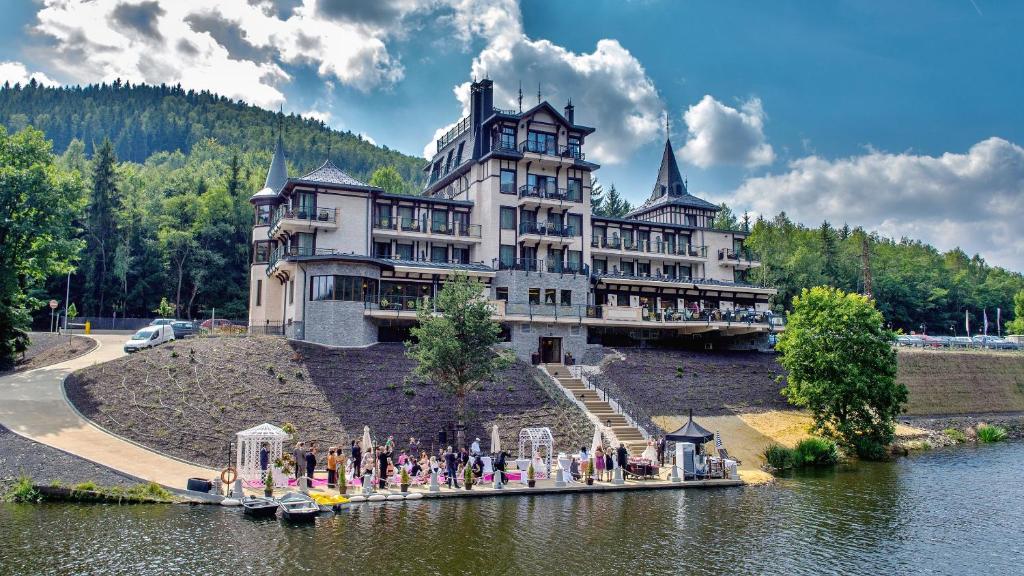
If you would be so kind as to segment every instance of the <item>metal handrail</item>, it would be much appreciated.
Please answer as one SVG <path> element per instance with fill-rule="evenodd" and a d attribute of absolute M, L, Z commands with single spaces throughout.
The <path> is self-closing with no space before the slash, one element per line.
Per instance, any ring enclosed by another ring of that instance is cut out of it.
<path fill-rule="evenodd" d="M 650 416 L 637 406 L 630 404 L 628 413 L 623 407 L 623 402 L 612 398 L 606 391 L 598 387 L 590 381 L 589 376 L 599 374 L 600 370 L 596 367 L 574 365 L 568 367 L 570 374 L 584 384 L 585 388 L 595 391 L 600 399 L 606 401 L 615 413 L 623 416 L 628 425 L 637 429 L 645 440 L 649 440 L 651 436 L 647 429 L 629 412 L 640 414 L 648 422 L 652 422 Z"/>
<path fill-rule="evenodd" d="M 556 200 L 563 202 L 582 202 L 582 192 L 567 188 L 558 188 L 550 186 L 542 186 L 525 184 L 519 187 L 518 192 L 519 198 L 532 198 Z"/>

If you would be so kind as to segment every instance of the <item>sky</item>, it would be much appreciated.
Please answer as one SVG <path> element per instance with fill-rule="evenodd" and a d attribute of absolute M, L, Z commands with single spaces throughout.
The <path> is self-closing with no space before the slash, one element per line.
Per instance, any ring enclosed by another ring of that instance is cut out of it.
<path fill-rule="evenodd" d="M 651 194 L 664 142 L 667 115 L 673 146 L 692 193 L 750 214 L 771 216 L 781 211 L 808 225 L 861 226 L 894 238 L 912 237 L 946 250 L 959 247 L 994 264 L 1024 272 L 1024 38 L 1024 2 L 985 0 L 906 0 L 899 2 L 608 0 L 570 1 L 507 0 L 4 0 L 6 18 L 0 19 L 0 81 L 75 84 L 120 79 L 207 89 L 266 108 L 312 116 L 411 155 L 420 155 L 466 111 L 469 81 L 487 76 L 495 81 L 496 105 L 514 109 L 520 84 L 527 106 L 541 97 L 561 108 L 571 97 L 578 122 L 598 128 L 583 147 L 589 159 L 601 164 L 597 178 L 636 204 Z"/>

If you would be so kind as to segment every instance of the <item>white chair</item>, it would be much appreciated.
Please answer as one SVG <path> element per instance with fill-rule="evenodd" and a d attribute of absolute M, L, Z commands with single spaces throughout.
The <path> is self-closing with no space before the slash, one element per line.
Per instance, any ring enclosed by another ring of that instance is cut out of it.
<path fill-rule="evenodd" d="M 488 475 L 493 474 L 494 470 L 493 469 L 492 458 L 488 456 L 483 456 L 479 458 L 481 458 L 483 471 L 484 476 Z"/>
<path fill-rule="evenodd" d="M 558 460 L 560 471 L 561 471 L 562 479 L 566 484 L 575 483 L 577 482 L 574 480 L 570 471 L 572 460 L 568 458 L 563 458 L 559 457 Z"/>

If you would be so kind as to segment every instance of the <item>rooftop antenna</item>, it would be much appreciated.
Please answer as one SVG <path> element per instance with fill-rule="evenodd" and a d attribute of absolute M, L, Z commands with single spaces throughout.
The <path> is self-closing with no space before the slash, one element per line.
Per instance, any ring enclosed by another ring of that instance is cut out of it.
<path fill-rule="evenodd" d="M 670 140 L 670 121 L 667 109 L 664 114 L 665 126 L 665 130 L 666 140 Z"/>
<path fill-rule="evenodd" d="M 541 102 L 541 85 L 542 84 L 538 83 L 537 102 L 539 105 Z"/>
<path fill-rule="evenodd" d="M 519 111 L 521 114 L 523 110 L 522 104 L 523 100 L 522 83 L 520 79 L 519 84 L 518 97 Z"/>

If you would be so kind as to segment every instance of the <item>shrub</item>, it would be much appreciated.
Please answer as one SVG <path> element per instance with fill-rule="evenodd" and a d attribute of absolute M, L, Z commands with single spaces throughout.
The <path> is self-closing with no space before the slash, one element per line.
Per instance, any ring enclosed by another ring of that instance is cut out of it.
<path fill-rule="evenodd" d="M 953 441 L 957 443 L 964 443 L 967 439 L 966 435 L 963 431 L 956 429 L 952 428 L 948 428 L 943 431 L 944 434 Z"/>
<path fill-rule="evenodd" d="M 403 393 L 407 396 L 411 397 L 415 395 L 415 389 L 411 387 L 407 387 L 403 388 Z"/>
<path fill-rule="evenodd" d="M 793 451 L 793 459 L 794 467 L 798 468 L 807 467 L 823 467 L 833 465 L 837 463 L 839 459 L 839 455 L 837 444 L 833 441 L 828 439 L 817 437 L 812 437 L 799 441 Z"/>
<path fill-rule="evenodd" d="M 1002 427 L 990 425 L 981 425 L 977 427 L 976 432 L 978 440 L 983 443 L 991 443 L 1003 441 L 1007 438 L 1006 430 Z"/>
<path fill-rule="evenodd" d="M 770 443 L 764 450 L 762 455 L 769 466 L 778 470 L 792 469 L 794 456 L 793 451 L 777 443 Z"/>
<path fill-rule="evenodd" d="M 21 476 L 4 496 L 3 500 L 15 503 L 31 503 L 38 502 L 42 500 L 40 493 L 35 488 L 29 476 Z"/>
<path fill-rule="evenodd" d="M 95 482 L 91 481 L 87 481 L 75 485 L 72 490 L 79 491 L 98 491 L 99 487 Z"/>
<path fill-rule="evenodd" d="M 402 466 L 401 471 L 400 480 L 401 478 L 401 484 L 405 485 L 409 485 L 411 482 L 410 477 L 406 469 Z"/>

